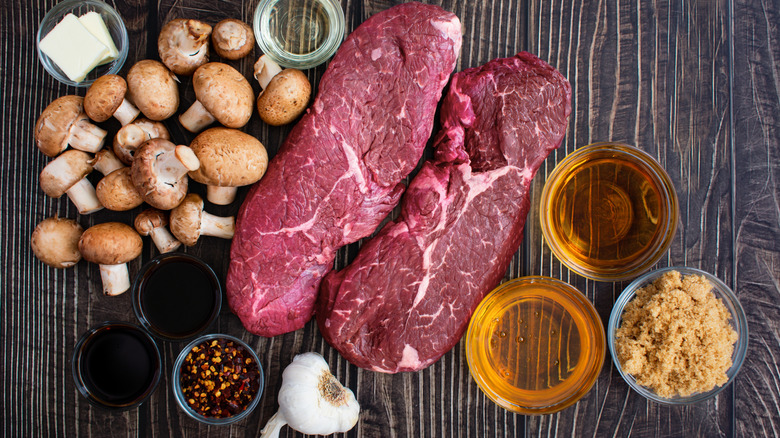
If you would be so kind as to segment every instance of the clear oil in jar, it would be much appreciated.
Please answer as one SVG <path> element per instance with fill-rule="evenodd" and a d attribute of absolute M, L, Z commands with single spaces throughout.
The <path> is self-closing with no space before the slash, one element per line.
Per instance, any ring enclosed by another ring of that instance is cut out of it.
<path fill-rule="evenodd" d="M 268 34 L 263 36 L 272 41 L 274 45 L 283 51 L 293 55 L 304 55 L 314 52 L 323 45 L 330 31 L 330 19 L 325 5 L 319 0 L 279 0 L 270 8 L 267 30 Z"/>

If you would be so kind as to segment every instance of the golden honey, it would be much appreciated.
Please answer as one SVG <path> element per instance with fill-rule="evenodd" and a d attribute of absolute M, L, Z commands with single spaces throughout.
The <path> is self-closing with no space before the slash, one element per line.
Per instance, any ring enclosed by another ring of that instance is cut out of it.
<path fill-rule="evenodd" d="M 549 277 L 526 277 L 505 283 L 489 294 L 478 307 L 472 317 L 467 334 L 466 349 L 470 371 L 482 391 L 495 402 L 505 408 L 521 414 L 543 414 L 552 413 L 571 405 L 588 392 L 598 375 L 604 360 L 606 345 L 602 324 L 592 305 L 581 293 L 568 284 Z"/>
<path fill-rule="evenodd" d="M 559 260 L 571 269 L 587 277 L 599 280 L 618 280 L 632 277 L 651 267 L 669 247 L 676 228 L 678 212 L 676 195 L 667 174 L 650 156 L 635 148 L 620 144 L 596 144 L 577 150 L 562 161 L 548 179 L 542 195 L 541 210 L 542 230 L 546 240 Z"/>

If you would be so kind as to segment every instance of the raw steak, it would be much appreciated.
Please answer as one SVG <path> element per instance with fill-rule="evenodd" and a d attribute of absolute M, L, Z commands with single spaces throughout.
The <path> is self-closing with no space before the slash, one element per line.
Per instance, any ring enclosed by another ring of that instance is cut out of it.
<path fill-rule="evenodd" d="M 370 234 L 399 201 L 405 186 L 401 182 L 417 164 L 430 135 L 437 103 L 455 65 L 461 42 L 461 29 L 458 17 L 436 6 L 409 3 L 394 7 L 373 16 L 357 28 L 341 46 L 321 80 L 318 95 L 310 109 L 293 129 L 272 161 L 264 178 L 251 189 L 238 215 L 226 288 L 229 305 L 250 332 L 268 337 L 299 329 L 311 318 L 321 279 L 331 269 L 337 249 Z"/>
<path fill-rule="evenodd" d="M 353 364 L 371 370 L 390 373 L 421 370 L 436 361 L 459 341 L 476 306 L 486 294 L 499 283 L 520 243 L 529 204 L 530 183 L 538 168 L 550 152 L 561 144 L 567 128 L 571 94 L 570 85 L 560 73 L 533 55 L 523 52 L 511 58 L 494 60 L 479 68 L 470 69 L 454 75 L 441 111 L 442 130 L 437 137 L 434 159 L 425 163 L 406 191 L 400 217 L 386 226 L 373 238 L 362 246 L 356 259 L 344 270 L 328 274 L 323 281 L 317 307 L 317 323 L 325 339 Z"/>

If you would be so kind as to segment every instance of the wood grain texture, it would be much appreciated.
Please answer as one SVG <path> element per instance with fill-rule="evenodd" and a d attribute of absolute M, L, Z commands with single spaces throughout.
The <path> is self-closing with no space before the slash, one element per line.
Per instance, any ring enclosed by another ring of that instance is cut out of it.
<path fill-rule="evenodd" d="M 32 129 L 38 115 L 56 96 L 85 93 L 53 81 L 36 60 L 35 35 L 38 24 L 56 0 L 0 0 L 1 47 L 0 168 L 0 364 L 3 388 L 0 424 L 4 436 L 238 436 L 255 437 L 276 409 L 281 372 L 297 353 L 316 350 L 325 356 L 337 377 L 355 392 L 363 408 L 358 425 L 345 437 L 675 436 L 780 436 L 780 192 L 777 185 L 780 168 L 780 68 L 780 3 L 754 0 L 583 1 L 543 0 L 429 0 L 460 16 L 465 38 L 457 71 L 526 49 L 536 53 L 568 77 L 573 86 L 573 113 L 566 141 L 544 164 L 533 184 L 532 205 L 522 245 L 507 272 L 507 278 L 542 274 L 560 278 L 574 285 L 593 301 L 605 325 L 613 303 L 626 283 L 596 283 L 573 274 L 552 256 L 539 231 L 538 200 L 545 178 L 566 154 L 590 142 L 610 140 L 635 144 L 652 155 L 668 170 L 679 196 L 681 217 L 674 244 L 658 265 L 687 265 L 711 271 L 736 289 L 748 315 L 751 335 L 747 362 L 736 383 L 708 402 L 680 409 L 650 403 L 629 389 L 607 359 L 596 385 L 579 403 L 555 415 L 529 418 L 507 412 L 487 399 L 470 378 L 462 343 L 425 371 L 390 376 L 361 370 L 349 364 L 324 342 L 313 322 L 293 333 L 269 339 L 249 335 L 226 306 L 212 331 L 234 334 L 248 342 L 260 355 L 268 386 L 259 407 L 247 420 L 228 427 L 207 427 L 188 418 L 177 408 L 170 389 L 170 368 L 183 343 L 160 342 L 166 370 L 160 386 L 147 404 L 129 411 L 114 414 L 91 406 L 77 393 L 71 374 L 71 356 L 78 337 L 91 326 L 105 320 L 135 321 L 129 294 L 110 298 L 101 294 L 98 267 L 84 262 L 69 270 L 50 269 L 33 257 L 27 242 L 37 222 L 53 214 L 76 219 L 85 227 L 111 219 L 131 223 L 132 214 L 103 211 L 80 217 L 68 199 L 48 199 L 38 187 L 38 174 L 49 160 L 34 148 Z M 137 59 L 156 58 L 156 36 L 162 24 L 176 17 L 198 18 L 212 24 L 230 16 L 250 22 L 257 0 L 109 0 L 124 17 L 132 42 L 123 75 Z M 342 0 L 348 33 L 372 14 L 401 2 L 395 0 Z M 208 238 L 186 252 L 204 258 L 224 280 L 227 271 L 229 242 Z M 244 130 L 260 139 L 273 156 L 290 128 L 269 128 L 255 116 Z M 190 78 L 181 78 L 182 109 L 195 100 Z M 356 255 L 360 242 L 341 250 L 335 267 L 343 267 Z M 167 122 L 176 142 L 188 143 L 193 137 L 172 120 Z M 230 63 L 251 79 L 252 64 L 260 52 L 257 48 L 252 57 Z M 157 253 L 148 243 L 141 258 L 129 264 L 131 275 Z M 239 203 L 224 207 L 209 206 L 209 211 L 223 216 L 237 213 Z M 306 71 L 315 88 L 325 66 Z M 120 126 L 114 121 L 103 124 L 112 136 Z M 285 427 L 282 437 L 302 436 Z M 193 184 L 194 191 L 204 195 L 204 187 Z"/>

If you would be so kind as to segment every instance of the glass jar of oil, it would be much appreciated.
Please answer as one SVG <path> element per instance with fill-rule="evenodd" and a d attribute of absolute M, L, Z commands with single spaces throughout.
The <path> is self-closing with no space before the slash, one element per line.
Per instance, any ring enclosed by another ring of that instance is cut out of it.
<path fill-rule="evenodd" d="M 606 349 L 606 340 L 601 320 L 590 302 L 577 290 L 568 284 L 553 278 L 537 276 L 520 278 L 505 283 L 489 293 L 476 309 L 470 322 L 466 338 L 466 353 L 470 372 L 482 391 L 497 404 L 516 413 L 527 414 L 550 414 L 572 405 L 590 390 L 602 367 Z"/>
<path fill-rule="evenodd" d="M 677 197 L 668 174 L 651 156 L 636 148 L 621 143 L 598 143 L 579 149 L 565 158 L 553 171 L 544 187 L 540 207 L 541 228 L 546 241 L 558 259 L 570 269 L 586 277 L 603 281 L 615 281 L 635 277 L 655 264 L 669 247 L 676 230 L 679 215 Z"/>

